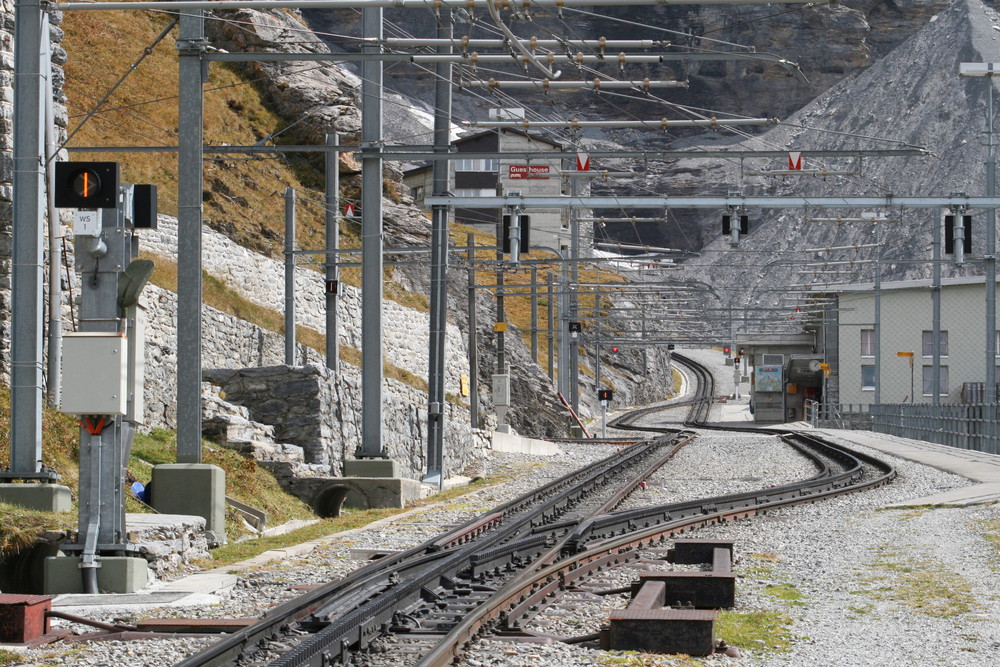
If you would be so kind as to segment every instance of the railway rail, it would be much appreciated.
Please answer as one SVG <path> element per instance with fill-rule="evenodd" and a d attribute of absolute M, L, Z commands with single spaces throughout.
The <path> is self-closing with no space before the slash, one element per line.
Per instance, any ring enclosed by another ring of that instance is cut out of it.
<path fill-rule="evenodd" d="M 615 427 L 657 432 L 657 437 L 623 447 L 618 453 L 504 505 L 415 548 L 374 561 L 341 581 L 330 583 L 273 609 L 263 619 L 180 663 L 184 667 L 231 664 L 268 664 L 282 666 L 347 664 L 354 653 L 367 651 L 378 638 L 392 634 L 408 653 L 407 662 L 426 666 L 453 664 L 473 638 L 485 632 L 516 630 L 522 616 L 560 591 L 575 586 L 600 569 L 633 561 L 646 549 L 674 535 L 700 527 L 887 483 L 896 472 L 879 460 L 809 436 L 788 432 L 779 436 L 814 465 L 817 474 L 807 480 L 746 492 L 615 512 L 619 503 L 697 434 L 686 428 L 655 428 L 635 423 L 656 409 L 644 408 L 615 421 Z M 705 425 L 715 388 L 709 371 L 689 358 L 674 355 L 697 376 L 698 390 L 691 402 L 686 424 Z M 586 642 L 590 637 L 568 639 Z"/>

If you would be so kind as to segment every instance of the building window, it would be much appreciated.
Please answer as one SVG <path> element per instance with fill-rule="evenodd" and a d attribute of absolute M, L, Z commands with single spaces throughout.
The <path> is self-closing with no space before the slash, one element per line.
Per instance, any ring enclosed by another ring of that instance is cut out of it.
<path fill-rule="evenodd" d="M 922 357 L 932 357 L 934 354 L 934 331 L 922 331 Z M 945 329 L 940 332 L 940 354 L 943 358 L 948 356 L 948 333 Z"/>
<path fill-rule="evenodd" d="M 922 367 L 922 394 L 925 396 L 932 396 L 933 382 L 933 375 L 934 367 L 926 365 Z M 948 380 L 948 366 L 941 365 L 940 368 L 940 378 L 938 396 L 947 396 L 949 383 Z"/>
<path fill-rule="evenodd" d="M 995 356 L 1000 358 L 1000 330 L 995 330 Z"/>
<path fill-rule="evenodd" d="M 479 172 L 498 173 L 499 169 L 499 159 L 458 159 L 454 161 L 456 172 Z"/>
<path fill-rule="evenodd" d="M 488 188 L 482 189 L 474 188 L 470 189 L 464 188 L 457 188 L 455 191 L 455 197 L 493 197 L 497 194 L 495 188 Z"/>
<path fill-rule="evenodd" d="M 875 357 L 875 329 L 860 329 L 861 339 L 861 350 L 860 355 L 863 357 Z"/>
<path fill-rule="evenodd" d="M 420 185 L 412 187 L 412 194 L 413 198 L 417 201 L 422 201 L 424 198 L 424 186 L 418 186 Z"/>
<path fill-rule="evenodd" d="M 875 389 L 876 375 L 875 371 L 876 367 L 873 365 L 861 365 L 861 389 L 864 391 L 869 390 L 873 391 Z"/>

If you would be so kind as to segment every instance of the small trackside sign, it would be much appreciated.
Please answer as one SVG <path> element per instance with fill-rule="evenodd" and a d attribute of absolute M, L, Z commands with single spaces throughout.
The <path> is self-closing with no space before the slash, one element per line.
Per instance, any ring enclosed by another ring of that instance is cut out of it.
<path fill-rule="evenodd" d="M 589 154 L 581 152 L 577 154 L 577 171 L 590 171 L 590 158 Z"/>
<path fill-rule="evenodd" d="M 355 205 L 349 203 L 345 205 L 345 209 L 344 213 L 345 217 L 351 218 L 355 217 Z"/>
<path fill-rule="evenodd" d="M 788 152 L 788 170 L 802 170 L 802 157 L 801 152 Z"/>

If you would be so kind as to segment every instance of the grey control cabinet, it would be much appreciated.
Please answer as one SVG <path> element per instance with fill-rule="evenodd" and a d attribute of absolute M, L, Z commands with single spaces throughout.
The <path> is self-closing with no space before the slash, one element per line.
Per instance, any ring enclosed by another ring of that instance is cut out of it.
<path fill-rule="evenodd" d="M 128 359 L 127 338 L 119 333 L 105 332 L 64 333 L 62 356 L 62 389 L 60 410 L 65 413 L 79 415 L 125 415 L 127 407 Z"/>

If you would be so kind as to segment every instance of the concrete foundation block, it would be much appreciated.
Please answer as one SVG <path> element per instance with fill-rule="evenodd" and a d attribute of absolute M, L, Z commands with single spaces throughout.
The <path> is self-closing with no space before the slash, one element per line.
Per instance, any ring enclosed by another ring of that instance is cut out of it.
<path fill-rule="evenodd" d="M 676 539 L 674 543 L 672 559 L 674 563 L 685 564 L 713 563 L 715 548 L 729 549 L 731 559 L 733 551 L 734 540 Z"/>
<path fill-rule="evenodd" d="M 531 454 L 536 455 L 554 456 L 563 453 L 556 443 L 497 431 L 492 434 L 492 447 L 494 451 Z"/>
<path fill-rule="evenodd" d="M 221 544 L 226 542 L 225 529 L 225 471 L 217 466 L 205 464 L 186 464 L 178 463 L 157 465 L 153 468 L 152 481 L 152 506 L 160 513 L 202 516 L 206 522 L 206 533 L 212 536 L 211 542 Z"/>
<path fill-rule="evenodd" d="M 97 581 L 99 593 L 133 593 L 142 589 L 148 584 L 148 569 L 145 559 L 129 557 L 103 557 L 99 559 L 101 567 L 97 568 Z M 82 573 L 80 567 L 81 558 L 76 556 L 60 556 L 47 558 L 45 562 L 44 581 L 45 594 L 80 594 L 84 592 Z"/>
<path fill-rule="evenodd" d="M 313 489 L 310 504 L 319 516 L 326 517 L 338 516 L 342 508 L 364 509 L 379 508 L 404 508 L 409 503 L 424 498 L 422 483 L 416 480 L 394 477 L 345 477 L 343 478 L 315 478 L 301 480 L 305 482 L 310 482 Z"/>
<path fill-rule="evenodd" d="M 69 487 L 63 485 L 28 483 L 21 484 L 3 483 L 0 486 L 0 501 L 34 510 L 58 512 L 66 512 L 72 509 L 71 493 Z"/>
<path fill-rule="evenodd" d="M 730 608 L 735 606 L 735 587 L 736 575 L 731 573 L 707 572 L 665 571 L 661 572 L 640 572 L 638 585 L 639 589 L 647 582 L 661 582 L 665 583 L 664 604 L 670 606 L 692 606 L 698 609 L 711 609 Z"/>
<path fill-rule="evenodd" d="M 365 477 L 388 478 L 399 477 L 400 473 L 399 463 L 391 459 L 373 458 L 366 459 L 346 460 L 343 462 L 344 472 L 344 477 Z"/>
<path fill-rule="evenodd" d="M 714 624 L 717 611 L 665 609 L 636 609 L 631 607 L 627 609 L 612 611 L 610 618 L 609 641 L 611 650 L 630 650 L 657 653 L 687 654 L 693 656 L 703 656 L 711 654 L 714 649 Z"/>

